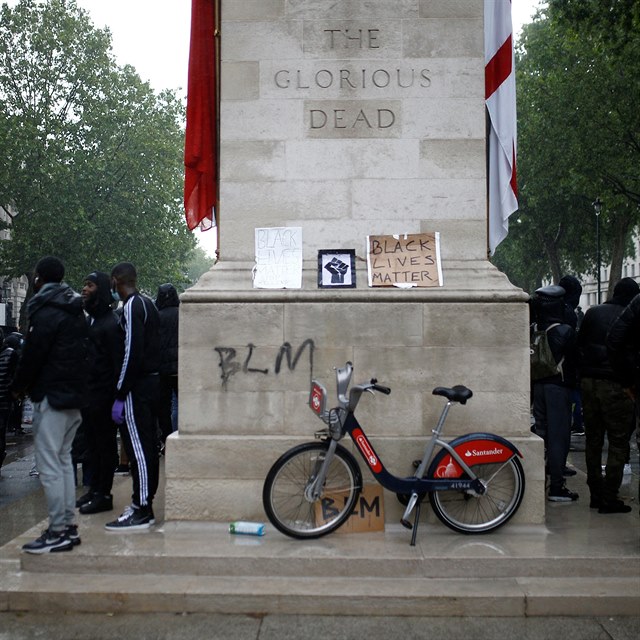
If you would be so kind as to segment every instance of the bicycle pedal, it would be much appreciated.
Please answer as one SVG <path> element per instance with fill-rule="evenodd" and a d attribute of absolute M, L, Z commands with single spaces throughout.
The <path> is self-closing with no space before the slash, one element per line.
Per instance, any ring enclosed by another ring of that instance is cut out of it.
<path fill-rule="evenodd" d="M 412 530 L 413 528 L 413 524 L 407 520 L 403 519 L 401 519 L 400 522 L 402 526 L 409 530 Z"/>

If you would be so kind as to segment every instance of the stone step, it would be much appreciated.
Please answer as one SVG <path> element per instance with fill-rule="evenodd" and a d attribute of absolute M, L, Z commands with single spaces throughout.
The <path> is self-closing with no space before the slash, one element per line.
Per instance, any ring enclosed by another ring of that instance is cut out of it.
<path fill-rule="evenodd" d="M 422 546 L 410 547 L 402 533 L 394 534 L 347 536 L 315 541 L 293 541 L 274 533 L 275 540 L 230 537 L 224 530 L 212 535 L 194 537 L 188 534 L 144 533 L 135 534 L 135 553 L 130 553 L 123 536 L 115 534 L 107 541 L 92 539 L 89 544 L 80 545 L 72 553 L 39 555 L 21 554 L 19 559 L 21 571 L 39 574 L 59 571 L 62 566 L 65 574 L 144 574 L 242 577 L 246 576 L 315 577 L 410 578 L 507 578 L 523 576 L 534 577 L 634 577 L 640 574 L 640 561 L 637 556 L 627 555 L 612 557 L 598 554 L 596 549 L 591 554 L 535 556 L 525 551 L 517 556 L 496 554 L 496 549 L 475 542 L 470 544 L 473 555 L 432 555 Z"/>
<path fill-rule="evenodd" d="M 0 595 L 0 605 L 4 610 L 59 611 L 116 613 L 173 612 L 245 614 L 275 614 L 441 616 L 464 616 L 637 615 L 639 602 L 637 578 L 600 578 L 596 581 L 579 578 L 517 578 L 483 579 L 406 578 L 402 579 L 376 578 L 229 576 L 74 574 L 64 573 L 25 573 L 13 575 L 3 585 Z"/>

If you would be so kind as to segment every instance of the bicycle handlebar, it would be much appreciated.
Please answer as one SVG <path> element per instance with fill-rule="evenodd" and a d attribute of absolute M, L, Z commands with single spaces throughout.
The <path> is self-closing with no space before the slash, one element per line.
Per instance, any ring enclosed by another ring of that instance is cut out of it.
<path fill-rule="evenodd" d="M 348 409 L 353 412 L 357 405 L 363 392 L 367 391 L 376 390 L 388 396 L 391 392 L 391 388 L 377 384 L 377 379 L 373 379 L 368 383 L 359 384 L 351 387 L 349 395 Z"/>

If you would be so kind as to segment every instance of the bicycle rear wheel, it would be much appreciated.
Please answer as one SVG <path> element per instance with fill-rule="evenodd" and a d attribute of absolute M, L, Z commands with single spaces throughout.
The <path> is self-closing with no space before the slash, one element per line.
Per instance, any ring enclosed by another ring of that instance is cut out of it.
<path fill-rule="evenodd" d="M 305 443 L 289 450 L 276 461 L 267 475 L 263 489 L 263 506 L 270 521 L 280 532 L 295 538 L 316 538 L 332 532 L 345 522 L 354 509 L 362 488 L 361 472 L 353 456 L 339 444 L 328 470 L 322 494 L 318 500 L 311 501 L 305 490 L 315 478 L 325 458 L 327 451 L 328 443 Z"/>
<path fill-rule="evenodd" d="M 505 524 L 515 513 L 519 507 L 524 494 L 525 482 L 524 473 L 520 461 L 515 456 L 505 462 L 478 464 L 470 467 L 486 488 L 485 493 L 481 495 L 468 491 L 447 490 L 430 492 L 429 496 L 432 507 L 436 515 L 445 525 L 458 532 L 467 534 L 478 533 L 485 533 L 492 531 Z"/>

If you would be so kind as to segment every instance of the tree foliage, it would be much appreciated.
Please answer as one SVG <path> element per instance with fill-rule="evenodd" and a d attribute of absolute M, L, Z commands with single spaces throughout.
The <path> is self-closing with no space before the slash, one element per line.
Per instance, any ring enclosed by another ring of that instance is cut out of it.
<path fill-rule="evenodd" d="M 112 54 L 110 31 L 97 29 L 73 0 L 22 0 L 12 9 L 2 4 L 0 30 L 0 207 L 11 216 L 11 239 L 0 243 L 0 268 L 5 276 L 29 275 L 38 258 L 51 253 L 65 262 L 69 284 L 80 286 L 84 275 L 95 269 L 109 271 L 116 262 L 131 261 L 139 269 L 141 286 L 152 292 L 162 282 L 186 283 L 186 268 L 196 242 L 183 223 L 182 203 L 183 105 L 169 90 L 156 95 L 130 66 L 118 67 Z"/>
<path fill-rule="evenodd" d="M 640 25 L 637 0 L 550 0 L 548 10 L 525 27 L 518 47 L 516 67 L 518 100 L 520 210 L 513 216 L 509 235 L 496 252 L 496 264 L 511 276 L 514 282 L 530 290 L 547 277 L 556 282 L 563 273 L 596 273 L 596 220 L 592 202 L 599 196 L 604 203 L 600 224 L 603 265 L 611 261 L 610 287 L 620 277 L 623 259 L 630 253 L 631 236 L 639 221 L 640 175 L 637 170 L 640 159 L 640 113 L 636 104 L 640 89 Z"/>

